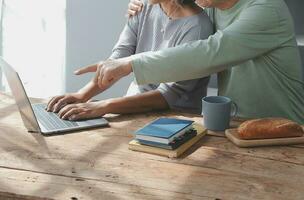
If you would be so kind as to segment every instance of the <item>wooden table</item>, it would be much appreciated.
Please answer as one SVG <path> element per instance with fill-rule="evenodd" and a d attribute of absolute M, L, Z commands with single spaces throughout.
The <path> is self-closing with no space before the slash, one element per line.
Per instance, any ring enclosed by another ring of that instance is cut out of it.
<path fill-rule="evenodd" d="M 13 100 L 8 96 L 0 93 L 0 199 L 29 199 L 33 200 L 44 199 L 76 200 L 81 199 L 107 199 L 111 200 L 120 199 L 257 199 L 304 199 L 304 146 L 274 147 L 252 148 L 244 149 L 236 147 L 224 137 L 206 136 L 188 151 L 182 158 L 172 159 L 128 150 L 128 143 L 132 138 L 132 132 L 143 125 L 160 116 L 170 116 L 191 119 L 200 122 L 201 118 L 197 116 L 178 115 L 177 113 L 157 113 L 117 116 L 108 116 L 110 127 L 50 137 L 44 137 L 39 134 L 28 133 L 24 127 Z"/>

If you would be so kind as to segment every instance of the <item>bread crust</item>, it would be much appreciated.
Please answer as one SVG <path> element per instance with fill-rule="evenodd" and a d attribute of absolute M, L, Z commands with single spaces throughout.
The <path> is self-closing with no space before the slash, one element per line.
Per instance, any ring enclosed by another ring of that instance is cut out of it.
<path fill-rule="evenodd" d="M 240 125 L 238 129 L 239 137 L 246 140 L 253 139 L 264 139 L 279 138 L 294 137 L 298 137 L 303 136 L 304 132 L 302 127 L 296 123 L 290 120 L 282 118 L 264 118 L 262 119 L 258 119 L 250 120 L 246 121 Z"/>

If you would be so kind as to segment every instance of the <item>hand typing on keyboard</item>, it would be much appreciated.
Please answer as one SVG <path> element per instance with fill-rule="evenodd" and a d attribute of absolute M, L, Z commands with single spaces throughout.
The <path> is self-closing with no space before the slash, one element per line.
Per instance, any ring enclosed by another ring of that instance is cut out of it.
<path fill-rule="evenodd" d="M 76 120 L 82 119 L 86 119 L 100 117 L 108 113 L 109 113 L 108 107 L 109 105 L 108 101 L 100 101 L 96 102 L 81 103 L 75 104 L 69 104 L 62 108 L 58 114 L 61 119 Z"/>
<path fill-rule="evenodd" d="M 51 99 L 48 104 L 46 110 L 49 112 L 54 112 L 56 113 L 60 111 L 60 109 L 61 109 L 68 104 L 78 103 L 82 103 L 86 101 L 83 94 L 79 93 L 70 93 L 72 94 L 67 94 L 59 96 L 56 96 Z"/>

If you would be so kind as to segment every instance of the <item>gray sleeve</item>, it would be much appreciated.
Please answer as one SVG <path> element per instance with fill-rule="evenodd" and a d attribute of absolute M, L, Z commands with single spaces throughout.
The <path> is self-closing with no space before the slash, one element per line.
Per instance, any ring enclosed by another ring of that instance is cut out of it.
<path fill-rule="evenodd" d="M 187 107 L 187 103 L 191 102 L 191 104 L 199 104 L 202 97 L 206 95 L 207 91 L 207 87 L 209 80 L 209 76 L 204 78 L 176 82 L 166 83 L 162 83 L 159 85 L 158 90 L 166 100 L 171 109 L 179 109 L 180 105 L 186 106 L 180 110 L 186 109 L 186 110 L 193 109 L 200 109 L 194 107 L 199 105 L 188 105 L 188 109 Z M 207 26 L 196 26 L 191 28 L 186 32 L 182 36 L 177 44 L 182 44 L 190 41 L 204 39 L 208 38 L 213 32 L 212 24 L 208 22 L 203 24 Z M 186 71 L 188 66 L 185 66 Z M 189 106 L 195 106 L 191 108 Z"/>
<path fill-rule="evenodd" d="M 116 59 L 125 57 L 130 56 L 135 54 L 136 50 L 137 42 L 137 38 L 139 22 L 139 16 L 134 16 L 128 20 L 122 32 L 121 33 L 118 41 L 114 47 L 110 56 L 109 59 Z"/>

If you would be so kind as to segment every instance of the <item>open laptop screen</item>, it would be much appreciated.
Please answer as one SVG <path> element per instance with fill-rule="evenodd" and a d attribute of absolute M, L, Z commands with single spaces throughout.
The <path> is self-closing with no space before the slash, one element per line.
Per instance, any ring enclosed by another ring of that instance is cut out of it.
<path fill-rule="evenodd" d="M 37 120 L 33 112 L 29 99 L 28 99 L 24 88 L 17 72 L 6 62 L 0 56 L 0 63 L 1 67 L 3 70 L 11 90 L 15 99 L 17 105 L 19 109 L 24 124 L 29 131 L 39 132 L 40 130 Z"/>

